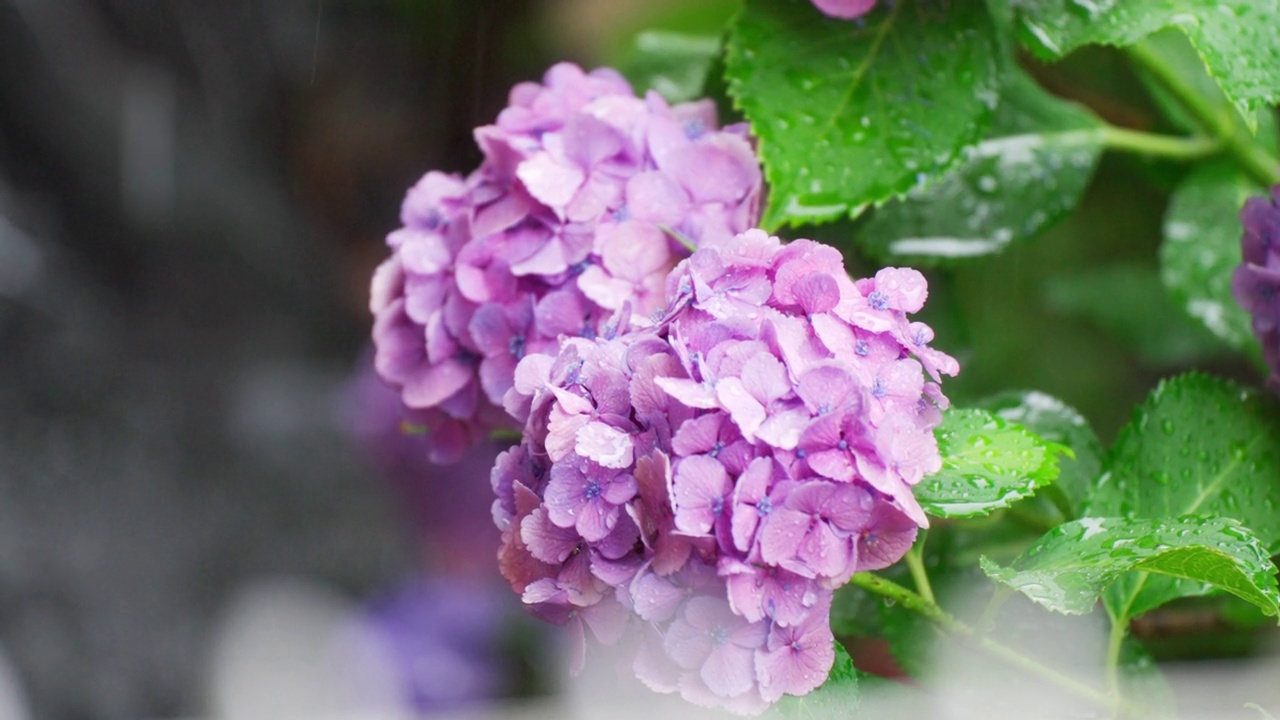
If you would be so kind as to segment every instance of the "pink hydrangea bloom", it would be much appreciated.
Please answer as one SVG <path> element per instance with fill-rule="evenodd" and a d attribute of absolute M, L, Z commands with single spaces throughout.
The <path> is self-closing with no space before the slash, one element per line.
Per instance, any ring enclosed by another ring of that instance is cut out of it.
<path fill-rule="evenodd" d="M 1280 185 L 1272 188 L 1268 197 L 1252 197 L 1245 203 L 1240 216 L 1244 231 L 1242 242 L 1243 263 L 1234 270 L 1232 281 L 1233 294 L 1244 309 L 1250 313 L 1254 332 L 1262 346 L 1264 358 L 1270 370 L 1268 385 L 1280 391 Z"/>
<path fill-rule="evenodd" d="M 883 568 L 899 560 L 927 522 L 911 487 L 942 464 L 933 434 L 947 402 L 937 382 L 959 370 L 953 358 L 926 346 L 933 333 L 906 317 L 922 308 L 928 289 L 920 272 L 890 267 L 863 281 L 847 278 L 838 251 L 804 239 L 785 245 L 760 230 L 750 230 L 733 237 L 708 239 L 666 279 L 666 306 L 647 320 L 611 321 L 625 332 L 565 339 L 557 356 L 523 359 L 505 404 L 525 420 L 524 441 L 501 457 L 491 477 L 497 496 L 493 514 L 504 535 L 499 559 L 504 575 L 536 615 L 571 625 L 575 637 L 620 638 L 633 631 L 636 675 L 659 692 L 678 692 L 694 703 L 754 714 L 785 694 L 806 694 L 824 680 L 834 660 L 828 617 L 832 592 L 856 572 Z"/>
<path fill-rule="evenodd" d="M 584 71 L 564 63 L 548 70 L 542 82 L 517 85 L 495 123 L 474 131 L 485 161 L 466 178 L 431 171 L 406 194 L 401 213 L 402 227 L 387 236 L 391 254 L 374 276 L 371 296 L 377 371 L 400 391 L 406 405 L 431 414 L 430 427 L 442 427 L 438 458 L 459 457 L 467 444 L 497 426 L 512 425 L 502 411 L 503 396 L 514 385 L 516 364 L 527 355 L 554 352 L 560 336 L 594 337 L 607 319 L 625 305 L 642 316 L 662 306 L 665 275 L 689 252 L 686 245 L 727 238 L 755 224 L 762 176 L 745 125 L 717 129 L 714 105 L 708 100 L 671 107 L 654 92 L 640 99 L 614 70 Z M 588 432 L 602 454 L 612 439 L 598 427 Z"/>
<path fill-rule="evenodd" d="M 813 0 L 813 4 L 823 13 L 834 18 L 847 19 L 856 19 L 870 12 L 875 6 L 877 0 Z"/>

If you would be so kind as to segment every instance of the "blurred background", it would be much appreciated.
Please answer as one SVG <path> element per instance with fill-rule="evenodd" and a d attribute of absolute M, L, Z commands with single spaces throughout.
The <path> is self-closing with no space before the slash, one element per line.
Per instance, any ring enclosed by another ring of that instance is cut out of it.
<path fill-rule="evenodd" d="M 493 120 L 514 82 L 535 79 L 556 60 L 637 67 L 635 33 L 651 26 L 714 36 L 735 8 L 733 0 L 220 0 L 0 0 L 0 718 L 285 717 L 368 708 L 427 713 L 475 700 L 553 693 L 554 636 L 528 624 L 496 572 L 487 479 L 491 447 L 446 470 L 426 467 L 399 428 L 397 404 L 367 372 L 367 287 L 406 188 L 428 169 L 467 172 L 480 160 L 470 130 Z M 958 401 L 1009 388 L 1036 388 L 1058 395 L 1085 412 L 1106 443 L 1158 377 L 1192 364 L 1249 377 L 1163 298 L 1154 269 L 1161 207 L 1178 171 L 1108 159 L 1082 212 L 1040 240 L 959 272 L 934 277 L 929 320 L 966 370 L 947 392 Z M 1100 51 L 1053 70 L 1063 87 L 1087 87 L 1104 115 L 1110 96 L 1132 96 L 1135 81 Z M 847 223 L 800 233 L 847 246 Z M 855 271 L 874 266 L 851 255 Z"/>

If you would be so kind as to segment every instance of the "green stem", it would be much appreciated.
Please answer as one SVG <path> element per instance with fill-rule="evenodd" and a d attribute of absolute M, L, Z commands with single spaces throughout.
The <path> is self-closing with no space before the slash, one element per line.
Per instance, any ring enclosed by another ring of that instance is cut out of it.
<path fill-rule="evenodd" d="M 1108 125 L 1101 129 L 1103 143 L 1109 149 L 1167 158 L 1177 160 L 1193 160 L 1212 155 L 1223 149 L 1223 142 L 1217 138 L 1199 136 L 1185 137 L 1149 133 Z"/>
<path fill-rule="evenodd" d="M 1280 183 L 1280 163 L 1253 140 L 1249 133 L 1236 118 L 1233 108 L 1218 106 L 1199 92 L 1183 77 L 1166 63 L 1146 43 L 1140 42 L 1126 48 L 1129 57 L 1178 100 L 1194 117 L 1204 130 L 1221 142 L 1224 150 L 1231 155 L 1244 171 L 1266 187 Z"/>
<path fill-rule="evenodd" d="M 869 573 L 857 573 L 850 579 L 852 584 L 897 602 L 907 609 L 920 614 L 948 633 L 968 639 L 983 651 L 1048 683 L 1092 702 L 1103 708 L 1119 708 L 1127 714 L 1142 716 L 1147 714 L 1144 710 L 1114 697 L 1025 656 L 1020 653 L 977 632 L 970 626 L 948 613 L 936 604 L 898 584 Z"/>
<path fill-rule="evenodd" d="M 1006 585 L 997 584 L 992 597 L 982 614 L 979 620 L 978 627 L 982 632 L 989 632 L 994 626 L 996 617 L 1003 606 L 1012 595 L 1014 590 Z"/>
<path fill-rule="evenodd" d="M 1127 620 L 1111 615 L 1111 624 L 1106 661 L 1106 675 L 1109 688 L 1118 708 L 1123 700 L 1120 684 L 1120 658 L 1124 639 L 1127 633 L 1128 625 Z"/>
<path fill-rule="evenodd" d="M 936 604 L 936 600 L 927 574 L 923 559 L 923 548 L 927 535 L 927 531 L 921 533 L 919 540 L 909 549 L 904 558 L 912 577 L 913 581 L 920 596 L 929 603 Z"/>

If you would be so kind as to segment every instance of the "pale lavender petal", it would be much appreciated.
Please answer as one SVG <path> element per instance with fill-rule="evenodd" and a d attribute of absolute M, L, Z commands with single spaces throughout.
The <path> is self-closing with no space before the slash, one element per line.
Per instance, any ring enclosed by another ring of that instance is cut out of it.
<path fill-rule="evenodd" d="M 630 434 L 598 421 L 591 421 L 579 428 L 576 434 L 576 453 L 608 468 L 625 468 L 632 464 L 634 447 Z"/>

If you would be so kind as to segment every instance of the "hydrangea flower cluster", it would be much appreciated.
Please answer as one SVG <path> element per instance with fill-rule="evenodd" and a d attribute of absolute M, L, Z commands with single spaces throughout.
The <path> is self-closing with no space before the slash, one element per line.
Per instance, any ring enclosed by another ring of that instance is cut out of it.
<path fill-rule="evenodd" d="M 875 7 L 876 0 L 812 0 L 813 4 L 822 12 L 831 17 L 843 19 L 855 19 L 867 14 Z"/>
<path fill-rule="evenodd" d="M 665 307 L 646 318 L 614 317 L 610 324 L 622 332 L 566 339 L 557 355 L 528 356 L 518 364 L 505 407 L 526 422 L 522 444 L 501 455 L 492 474 L 495 519 L 504 533 L 500 561 L 503 574 L 537 616 L 569 625 L 580 650 L 588 633 L 605 643 L 632 642 L 637 675 L 657 691 L 677 692 L 694 702 L 752 714 L 786 694 L 806 694 L 824 681 L 834 658 L 828 614 L 832 593 L 856 572 L 883 568 L 899 560 L 928 521 L 912 495 L 912 485 L 942 465 L 932 431 L 948 403 L 937 382 L 959 370 L 956 361 L 928 345 L 934 333 L 906 316 L 921 309 L 927 294 L 925 279 L 915 270 L 888 268 L 855 283 L 845 274 L 838 250 L 804 239 L 784 245 L 758 229 L 729 238 L 707 240 L 666 279 Z"/>
<path fill-rule="evenodd" d="M 1251 314 L 1253 329 L 1262 346 L 1264 358 L 1270 370 L 1268 384 L 1274 389 L 1280 390 L 1280 185 L 1271 189 L 1270 196 L 1250 198 L 1241 210 L 1241 219 L 1244 229 L 1242 241 L 1243 264 L 1234 271 L 1232 282 L 1233 293 L 1238 302 Z"/>
<path fill-rule="evenodd" d="M 429 432 L 434 461 L 451 462 L 495 428 L 511 425 L 500 407 L 521 357 L 555 350 L 558 336 L 594 338 L 607 318 L 626 304 L 644 314 L 661 305 L 664 277 L 694 244 L 734 235 L 756 223 L 762 175 L 744 125 L 718 128 L 714 105 L 708 100 L 671 107 L 655 92 L 639 99 L 622 77 L 610 69 L 586 73 L 571 64 L 558 64 L 547 72 L 542 82 L 517 85 L 495 123 L 474 132 L 485 161 L 467 178 L 432 171 L 408 192 L 400 213 L 403 226 L 387 237 L 392 253 L 374 275 L 371 297 L 378 373 L 400 390 L 404 403 L 418 412 L 415 422 Z"/>

